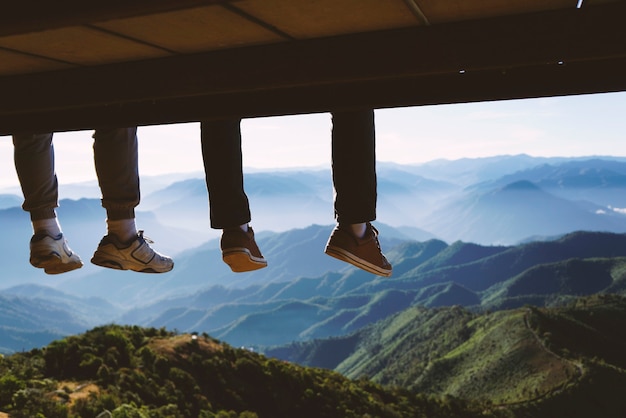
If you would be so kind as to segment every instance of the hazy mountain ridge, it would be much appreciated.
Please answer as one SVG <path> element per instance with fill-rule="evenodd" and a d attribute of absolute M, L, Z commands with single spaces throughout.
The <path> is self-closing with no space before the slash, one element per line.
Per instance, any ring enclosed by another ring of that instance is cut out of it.
<path fill-rule="evenodd" d="M 599 205 L 583 204 L 555 196 L 543 190 L 538 186 L 526 180 L 520 180 L 483 193 L 472 193 L 463 198 L 450 202 L 423 223 L 425 230 L 437 231 L 437 235 L 448 241 L 457 240 L 480 243 L 504 243 L 519 242 L 532 235 L 540 235 L 549 236 L 567 233 L 576 230 L 626 232 L 626 217 Z"/>
<path fill-rule="evenodd" d="M 89 323 L 83 318 L 75 314 L 69 306 L 61 306 L 56 303 L 41 299 L 22 297 L 2 293 L 0 299 L 0 353 L 7 353 L 29 349 L 47 344 L 53 339 L 81 332 L 94 325 Z"/>
<path fill-rule="evenodd" d="M 221 260 L 217 239 L 212 239 L 209 228 L 206 189 L 202 178 L 184 178 L 145 196 L 138 212 L 138 226 L 157 242 L 153 246 L 161 252 L 176 254 L 174 271 L 158 277 L 100 269 L 90 265 L 88 260 L 105 230 L 104 212 L 98 199 L 62 200 L 59 215 L 70 244 L 84 259 L 84 269 L 57 277 L 47 276 L 27 264 L 30 229 L 27 214 L 17 207 L 0 210 L 0 225 L 5 233 L 0 238 L 0 247 L 6 260 L 3 270 L 4 287 L 31 282 L 52 287 L 79 297 L 102 296 L 116 309 L 137 308 L 121 318 L 146 324 L 156 320 L 166 320 L 167 309 L 176 309 L 175 320 L 167 320 L 168 325 L 200 326 L 203 316 L 225 326 L 231 324 L 239 306 L 246 306 L 245 315 L 265 315 L 283 301 L 307 301 L 315 295 L 326 299 L 315 304 L 322 313 L 317 323 L 310 323 L 297 334 L 296 338 L 342 332 L 367 316 L 369 297 L 399 291 L 414 298 L 409 303 L 437 306 L 453 303 L 499 307 L 518 306 L 526 301 L 545 303 L 551 296 L 525 293 L 514 294 L 500 284 L 520 275 L 516 283 L 526 283 L 524 271 L 538 264 L 560 262 L 567 258 L 618 257 L 623 253 L 585 250 L 565 252 L 568 256 L 541 257 L 563 249 L 534 243 L 522 251 L 530 251 L 528 257 L 520 255 L 520 247 L 507 242 L 513 239 L 510 230 L 516 228 L 514 238 L 560 236 L 563 232 L 540 225 L 534 228 L 529 222 L 542 219 L 542 212 L 556 212 L 548 222 L 553 225 L 571 219 L 562 229 L 568 233 L 574 225 L 579 229 L 622 230 L 626 217 L 605 206 L 588 202 L 574 202 L 547 192 L 539 184 L 557 183 L 563 177 L 562 189 L 585 193 L 588 184 L 620 190 L 620 174 L 626 172 L 626 161 L 618 158 L 544 159 L 521 155 L 450 161 L 439 161 L 417 166 L 379 165 L 379 218 L 405 227 L 378 224 L 382 246 L 394 265 L 394 277 L 389 281 L 379 280 L 324 255 L 322 251 L 332 226 L 332 190 L 329 170 L 249 173 L 246 178 L 258 240 L 271 266 L 256 273 L 234 276 Z M 479 240 L 448 239 L 450 245 L 430 233 L 411 225 L 426 226 L 412 219 L 438 218 L 457 236 L 479 232 L 482 239 L 489 235 L 503 241 L 503 245 L 481 244 Z M 263 212 L 283 221 L 284 228 L 296 221 L 310 225 L 278 232 L 264 231 Z M 361 294 L 369 296 L 351 310 L 333 312 L 334 300 Z M 240 287 L 239 297 L 220 294 L 212 286 Z M 182 218 L 189 228 L 164 225 L 162 219 Z M 234 304 L 229 313 L 219 319 L 218 304 Z M 466 187 L 462 199 L 453 204 L 461 188 L 469 184 L 481 184 L 478 188 Z M 93 315 L 110 321 L 109 313 L 96 311 Z M 317 225 L 308 224 L 317 216 L 328 222 Z M 524 178 L 524 172 L 537 173 L 532 182 Z M 190 320 L 181 306 L 201 310 L 188 313 Z M 459 225 L 458 213 L 463 213 L 466 225 Z M 176 214 L 173 208 L 187 208 L 188 212 Z M 579 183 L 572 180 L 577 171 L 582 177 Z M 154 184 L 166 184 L 166 179 L 160 177 Z M 232 335 L 244 334 L 231 326 Z M 616 281 L 608 289 L 621 289 Z M 258 210 L 266 203 L 268 209 Z M 530 250 L 538 245 L 536 254 Z"/>
<path fill-rule="evenodd" d="M 4 209 L 8 208 L 21 206 L 23 199 L 16 195 L 10 194 L 0 194 L 0 209 Z"/>
<path fill-rule="evenodd" d="M 626 167 L 622 161 L 606 160 L 595 158 L 594 159 L 567 161 L 557 165 L 551 164 L 542 165 L 477 184 L 471 188 L 486 190 L 504 186 L 517 181 L 524 180 L 532 182 L 543 189 L 558 196 L 572 200 L 583 200 L 592 201 L 605 206 L 611 206 L 620 208 L 626 206 L 626 196 L 617 192 L 623 189 L 626 184 Z"/>
<path fill-rule="evenodd" d="M 614 209 L 624 207 L 626 184 L 623 177 L 626 172 L 626 159 L 615 157 L 559 158 L 536 158 L 522 155 L 448 161 L 440 160 L 418 165 L 378 164 L 378 220 L 393 227 L 406 226 L 425 229 L 420 239 L 439 238 L 450 242 L 458 240 L 483 244 L 512 244 L 533 236 L 561 234 L 582 229 L 581 225 L 589 225 L 589 229 L 619 232 L 626 215 L 616 216 Z M 255 230 L 281 232 L 314 224 L 330 224 L 333 220 L 331 170 L 299 170 L 295 171 L 246 172 L 245 185 L 250 198 Z M 199 172 L 195 178 L 172 173 L 169 185 L 165 176 L 142 179 L 146 186 L 138 212 L 138 224 L 170 252 L 178 253 L 182 249 L 191 248 L 220 235 L 209 228 L 207 193 L 203 178 Z M 515 210 L 519 202 L 523 203 L 525 195 L 517 195 L 510 189 L 508 196 L 502 196 L 508 185 L 520 181 L 530 181 L 545 192 L 535 206 L 525 205 L 523 210 Z M 103 232 L 103 210 L 94 204 L 86 211 L 97 216 L 83 229 L 97 236 Z M 561 228 L 553 233 L 549 222 L 536 223 L 538 216 L 558 202 L 559 210 L 555 216 Z M 67 218 L 77 216 L 76 211 L 63 208 L 73 200 L 62 200 L 59 212 L 68 212 L 61 220 L 64 227 L 71 228 L 72 220 Z M 491 216 L 504 216 L 500 223 L 490 224 Z M 3 195 L 9 200 L 21 203 L 21 198 L 11 195 Z M 23 236 L 27 237 L 30 231 L 26 220 Z M 70 241 L 82 239 L 70 235 Z M 178 230 L 177 234 L 162 231 Z M 170 248 L 169 241 L 177 242 Z"/>

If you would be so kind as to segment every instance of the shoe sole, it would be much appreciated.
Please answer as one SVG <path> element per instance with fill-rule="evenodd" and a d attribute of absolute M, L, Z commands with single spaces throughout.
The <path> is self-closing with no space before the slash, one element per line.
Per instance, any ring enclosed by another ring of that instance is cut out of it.
<path fill-rule="evenodd" d="M 110 258 L 106 258 L 95 255 L 91 258 L 91 263 L 101 267 L 119 270 L 130 270 L 135 272 L 146 273 L 163 273 L 171 271 L 173 268 L 173 263 L 171 266 L 160 269 L 155 269 L 151 267 L 139 268 L 132 266 L 128 266 L 124 260 L 117 260 Z"/>
<path fill-rule="evenodd" d="M 224 262 L 230 267 L 232 271 L 237 273 L 258 270 L 267 267 L 267 261 L 253 256 L 246 248 L 241 248 L 239 249 L 230 249 L 223 252 L 222 257 Z"/>
<path fill-rule="evenodd" d="M 74 262 L 63 263 L 60 257 L 55 255 L 50 255 L 43 257 L 31 258 L 30 262 L 34 267 L 43 269 L 46 274 L 54 275 L 55 274 L 60 274 L 71 271 L 81 268 L 83 265 L 82 261 Z"/>
<path fill-rule="evenodd" d="M 393 274 L 391 269 L 384 269 L 356 256 L 340 247 L 332 246 L 327 246 L 324 253 L 337 259 L 348 263 L 354 266 L 373 274 L 385 277 L 389 277 Z"/>

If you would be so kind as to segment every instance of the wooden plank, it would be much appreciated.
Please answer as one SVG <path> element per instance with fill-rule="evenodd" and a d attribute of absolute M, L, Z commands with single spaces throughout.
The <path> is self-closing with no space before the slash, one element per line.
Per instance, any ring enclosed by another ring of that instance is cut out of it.
<path fill-rule="evenodd" d="M 4 7 L 0 16 L 0 36 L 12 35 L 86 24 L 110 20 L 183 9 L 200 6 L 220 3 L 237 0 L 88 0 L 10 0 L 10 7 Z"/>
<path fill-rule="evenodd" d="M 187 9 L 178 11 L 114 20 L 97 24 L 95 26 L 174 51 L 182 53 L 191 53 L 219 49 L 238 47 L 244 45 L 279 42 L 283 39 L 275 33 L 244 18 L 221 6 L 211 5 L 211 6 Z"/>
<path fill-rule="evenodd" d="M 97 29 L 81 26 L 69 27 L 0 38 L 0 47 L 24 52 L 41 57 L 49 58 L 76 65 L 90 65 L 167 56 L 171 54 L 162 49 L 110 34 Z"/>
<path fill-rule="evenodd" d="M 402 0 L 328 0 L 306 1 L 282 0 L 242 0 L 234 4 L 237 8 L 266 22 L 297 39 L 302 39 L 404 27 L 416 26 L 420 23 Z"/>
<path fill-rule="evenodd" d="M 55 61 L 29 55 L 8 50 L 4 50 L 0 49 L 0 76 L 13 74 L 57 70 L 69 67 L 69 65 Z"/>

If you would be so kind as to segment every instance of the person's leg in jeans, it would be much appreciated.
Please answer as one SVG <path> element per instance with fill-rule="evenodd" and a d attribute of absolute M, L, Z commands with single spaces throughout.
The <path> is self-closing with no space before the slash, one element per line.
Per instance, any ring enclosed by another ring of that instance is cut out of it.
<path fill-rule="evenodd" d="M 97 265 L 117 269 L 153 273 L 161 273 L 169 271 L 173 268 L 173 261 L 150 248 L 143 236 L 143 231 L 137 231 L 135 220 L 135 207 L 140 203 L 140 191 L 138 167 L 137 127 L 129 128 L 108 128 L 96 129 L 94 135 L 94 162 L 102 197 L 102 205 L 106 211 L 107 233 L 100 243 L 91 261 Z"/>
<path fill-rule="evenodd" d="M 58 205 L 58 184 L 54 162 L 53 133 L 36 134 L 24 133 L 13 135 L 15 166 L 24 197 L 23 209 L 30 214 L 34 234 L 30 242 L 30 262 L 34 267 L 43 268 L 46 273 L 51 274 L 63 273 L 79 268 L 83 265 L 79 257 L 69 247 L 62 233 L 55 209 Z"/>
<path fill-rule="evenodd" d="M 329 255 L 347 262 L 372 273 L 390 277 L 392 268 L 382 253 L 377 239 L 378 231 L 369 223 L 376 219 L 377 184 L 376 175 L 374 111 L 370 109 L 363 110 L 332 112 L 332 161 L 333 183 L 335 190 L 335 216 L 338 224 L 331 235 L 325 251 Z"/>
<path fill-rule="evenodd" d="M 246 272 L 266 267 L 267 262 L 262 255 L 254 239 L 254 232 L 249 225 L 251 218 L 249 202 L 244 190 L 242 160 L 240 119 L 227 119 L 223 120 L 210 120 L 201 122 L 201 143 L 207 189 L 209 194 L 210 228 L 223 230 L 221 240 L 222 258 L 234 272 Z"/>

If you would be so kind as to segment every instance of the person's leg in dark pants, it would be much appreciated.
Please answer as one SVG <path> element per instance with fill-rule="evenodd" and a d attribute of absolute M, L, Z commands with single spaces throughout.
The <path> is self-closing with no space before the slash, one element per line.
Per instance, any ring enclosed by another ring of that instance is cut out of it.
<path fill-rule="evenodd" d="M 248 198 L 244 190 L 241 141 L 240 119 L 207 120 L 201 123 L 201 143 L 207 188 L 209 196 L 210 224 L 213 229 L 222 229 L 221 246 L 223 259 L 234 272 L 244 272 L 259 269 L 267 266 L 267 262 L 262 255 L 254 239 L 254 232 L 249 225 L 251 218 Z"/>
<path fill-rule="evenodd" d="M 355 111 L 336 112 L 332 113 L 332 167 L 333 181 L 336 194 L 335 201 L 335 216 L 338 223 L 343 224 L 358 224 L 372 221 L 376 219 L 377 184 L 376 174 L 374 113 L 371 109 Z"/>
<path fill-rule="evenodd" d="M 380 250 L 377 230 L 369 223 L 376 219 L 377 184 L 376 177 L 375 138 L 374 111 L 370 109 L 363 110 L 332 112 L 332 162 L 333 182 L 335 190 L 335 216 L 338 224 L 331 235 L 325 251 L 327 254 L 372 273 L 384 276 L 391 276 L 392 268 Z"/>

